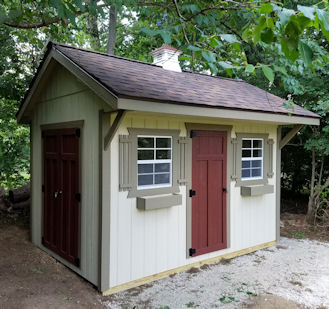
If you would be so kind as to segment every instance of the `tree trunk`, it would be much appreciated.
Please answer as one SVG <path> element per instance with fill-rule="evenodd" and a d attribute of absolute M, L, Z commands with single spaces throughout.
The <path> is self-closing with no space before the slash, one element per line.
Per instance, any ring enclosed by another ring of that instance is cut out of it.
<path fill-rule="evenodd" d="M 312 223 L 313 219 L 314 198 L 315 176 L 316 163 L 315 156 L 315 147 L 312 147 L 312 170 L 310 188 L 310 193 L 308 205 L 308 209 L 306 219 L 309 223 Z"/>
<path fill-rule="evenodd" d="M 12 204 L 11 205 L 8 210 L 8 212 L 19 211 L 24 210 L 28 210 L 28 209 L 30 206 L 31 200 L 30 199 L 16 203 Z"/>
<path fill-rule="evenodd" d="M 14 204 L 14 203 L 18 203 L 26 200 L 30 198 L 30 184 L 26 184 L 19 188 L 15 189 L 9 191 L 9 201 Z"/>
<path fill-rule="evenodd" d="M 114 53 L 115 46 L 116 42 L 116 31 L 117 15 L 117 11 L 115 7 L 113 6 L 110 7 L 109 22 L 109 28 L 108 35 L 107 48 L 106 50 L 107 54 L 113 55 Z"/>
<path fill-rule="evenodd" d="M 87 18 L 87 21 L 88 31 L 91 37 L 91 48 L 94 50 L 100 50 L 101 45 L 100 42 L 98 26 L 98 17 L 96 13 L 96 15 L 92 15 L 89 11 Z M 95 0 L 89 0 L 88 3 L 95 2 Z"/>

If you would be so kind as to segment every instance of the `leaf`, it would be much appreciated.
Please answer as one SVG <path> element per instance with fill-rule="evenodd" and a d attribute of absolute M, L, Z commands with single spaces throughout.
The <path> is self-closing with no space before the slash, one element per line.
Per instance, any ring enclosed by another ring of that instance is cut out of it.
<path fill-rule="evenodd" d="M 317 9 L 317 15 L 321 23 L 328 32 L 329 30 L 329 13 L 326 11 L 319 9 Z"/>
<path fill-rule="evenodd" d="M 264 74 L 267 79 L 272 83 L 273 83 L 274 79 L 274 73 L 272 69 L 270 67 L 262 65 L 261 67 Z"/>
<path fill-rule="evenodd" d="M 141 32 L 145 33 L 146 35 L 153 36 L 157 34 L 157 32 L 151 29 L 147 28 L 141 28 Z"/>
<path fill-rule="evenodd" d="M 251 64 L 247 64 L 245 71 L 247 73 L 253 73 L 255 69 L 255 67 Z"/>
<path fill-rule="evenodd" d="M 280 24 L 283 25 L 285 25 L 289 20 L 292 15 L 295 15 L 295 11 L 290 9 L 283 8 L 275 4 L 272 4 L 274 12 L 275 11 L 276 11 L 278 16 L 280 20 Z"/>
<path fill-rule="evenodd" d="M 261 17 L 258 22 L 258 23 L 255 28 L 253 32 L 253 38 L 255 44 L 261 40 L 261 32 L 266 26 L 266 20 L 265 16 L 261 16 Z"/>
<path fill-rule="evenodd" d="M 302 42 L 300 42 L 299 47 L 299 49 L 301 57 L 302 58 L 305 65 L 305 66 L 310 67 L 312 63 L 313 57 L 313 53 L 311 49 L 306 43 Z"/>
<path fill-rule="evenodd" d="M 220 36 L 223 40 L 227 41 L 227 42 L 232 44 L 233 43 L 237 43 L 240 41 L 234 36 L 236 35 L 228 34 L 220 34 Z"/>
<path fill-rule="evenodd" d="M 170 32 L 166 31 L 161 31 L 159 32 L 165 44 L 170 44 L 171 42 L 171 37 Z"/>
<path fill-rule="evenodd" d="M 215 64 L 213 63 L 208 63 L 209 66 L 212 73 L 216 74 L 218 71 L 218 70 Z"/>
<path fill-rule="evenodd" d="M 259 13 L 263 14 L 267 14 L 272 12 L 273 11 L 273 7 L 271 3 L 264 3 L 266 4 L 262 4 L 260 8 L 258 10 Z"/>
<path fill-rule="evenodd" d="M 221 45 L 221 43 L 219 42 L 217 37 L 212 37 L 210 40 L 210 41 L 209 45 L 213 48 L 215 48 Z"/>
<path fill-rule="evenodd" d="M 321 30 L 323 34 L 326 38 L 329 42 L 329 31 L 328 31 L 323 27 L 325 26 L 321 26 Z"/>
<path fill-rule="evenodd" d="M 219 61 L 218 64 L 225 69 L 233 69 L 234 67 L 233 65 L 225 61 Z"/>
<path fill-rule="evenodd" d="M 286 76 L 288 76 L 286 69 L 283 67 L 274 65 L 274 70 L 277 72 L 279 72 L 285 75 Z"/>
<path fill-rule="evenodd" d="M 191 45 L 190 44 L 187 48 L 192 51 L 200 51 L 201 49 L 199 47 Z"/>
<path fill-rule="evenodd" d="M 210 63 L 212 63 L 216 61 L 216 55 L 213 53 L 209 51 L 202 51 L 202 55 L 205 60 Z"/>
<path fill-rule="evenodd" d="M 183 4 L 182 7 L 182 11 L 187 11 L 192 13 L 192 14 L 200 11 L 199 7 L 197 6 L 199 5 L 193 4 Z"/>
<path fill-rule="evenodd" d="M 240 43 L 233 43 L 232 46 L 236 51 L 241 52 Z"/>
<path fill-rule="evenodd" d="M 273 30 L 270 28 L 266 28 L 265 30 L 261 32 L 261 40 L 264 42 L 268 44 L 274 41 L 275 40 L 275 36 Z"/>
<path fill-rule="evenodd" d="M 287 23 L 281 41 L 281 47 L 283 52 L 288 59 L 294 61 L 298 58 L 299 54 L 298 47 L 299 40 L 300 38 L 301 30 L 298 23 L 294 18 Z"/>
<path fill-rule="evenodd" d="M 298 5 L 297 4 L 297 9 L 306 17 L 312 20 L 315 20 L 315 9 L 313 7 L 309 7 Z"/>

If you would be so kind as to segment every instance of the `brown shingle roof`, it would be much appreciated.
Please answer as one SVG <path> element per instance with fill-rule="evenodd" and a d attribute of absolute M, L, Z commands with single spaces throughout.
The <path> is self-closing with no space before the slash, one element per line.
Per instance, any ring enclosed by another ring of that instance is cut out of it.
<path fill-rule="evenodd" d="M 136 99 L 156 101 L 178 104 L 191 105 L 196 105 L 208 107 L 216 107 L 284 114 L 290 113 L 297 116 L 303 116 L 315 118 L 320 116 L 299 106 L 295 105 L 294 110 L 287 110 L 284 104 L 285 100 L 240 80 L 236 80 L 186 72 L 179 72 L 169 71 L 155 65 L 124 58 L 76 48 L 55 43 L 52 43 L 54 47 L 106 87 L 117 96 Z"/>

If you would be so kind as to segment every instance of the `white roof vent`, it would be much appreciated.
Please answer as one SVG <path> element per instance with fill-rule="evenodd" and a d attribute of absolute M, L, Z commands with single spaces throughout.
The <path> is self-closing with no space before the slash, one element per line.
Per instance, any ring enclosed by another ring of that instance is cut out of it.
<path fill-rule="evenodd" d="M 155 64 L 164 68 L 164 69 L 179 72 L 181 72 L 181 68 L 179 64 L 178 57 L 183 52 L 179 50 L 168 45 L 163 45 L 163 46 L 150 52 L 151 53 L 149 54 L 153 56 L 153 64 Z"/>

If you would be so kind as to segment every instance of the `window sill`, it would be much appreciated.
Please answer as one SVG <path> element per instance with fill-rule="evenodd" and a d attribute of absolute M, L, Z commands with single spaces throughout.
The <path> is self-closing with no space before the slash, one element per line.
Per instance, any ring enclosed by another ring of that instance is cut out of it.
<path fill-rule="evenodd" d="M 274 193 L 274 185 L 259 185 L 257 186 L 241 186 L 240 192 L 242 196 L 256 196 Z"/>
<path fill-rule="evenodd" d="M 144 210 L 151 210 L 165 208 L 166 208 L 183 204 L 182 203 L 182 195 L 180 194 L 166 194 L 162 195 L 150 196 L 141 197 L 137 197 L 137 209 Z"/>

